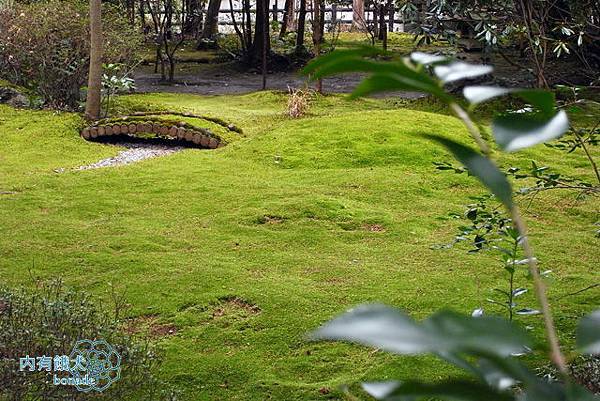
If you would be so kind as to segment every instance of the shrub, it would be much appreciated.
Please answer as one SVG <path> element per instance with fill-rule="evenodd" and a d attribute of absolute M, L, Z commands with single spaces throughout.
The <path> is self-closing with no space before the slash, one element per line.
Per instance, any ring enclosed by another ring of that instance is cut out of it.
<path fill-rule="evenodd" d="M 133 400 L 137 399 L 160 400 L 175 400 L 174 392 L 157 379 L 155 372 L 162 362 L 160 354 L 150 342 L 126 335 L 122 325 L 96 306 L 88 296 L 65 288 L 59 280 L 40 284 L 36 291 L 14 290 L 0 287 L 0 384 L 0 400 L 42 399 L 47 400 Z M 20 358 L 27 356 L 42 356 L 69 355 L 77 341 L 86 339 L 91 340 L 103 339 L 115 347 L 121 358 L 121 378 L 102 394 L 94 391 L 87 393 L 78 392 L 71 386 L 54 386 L 51 371 L 20 372 Z"/>
<path fill-rule="evenodd" d="M 48 105 L 56 107 L 74 107 L 78 105 L 81 88 L 86 84 L 89 61 L 89 18 L 86 3 L 75 1 L 50 0 L 50 1 L 16 5 L 10 9 L 0 9 L 0 73 L 3 78 L 32 90 L 39 94 Z M 139 44 L 138 35 L 118 8 L 104 4 L 103 20 L 105 53 L 104 63 L 132 63 Z"/>

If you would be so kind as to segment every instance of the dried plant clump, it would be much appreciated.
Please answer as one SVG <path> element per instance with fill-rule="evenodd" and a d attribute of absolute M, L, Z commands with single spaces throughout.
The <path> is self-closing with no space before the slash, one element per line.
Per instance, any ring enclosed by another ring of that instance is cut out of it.
<path fill-rule="evenodd" d="M 292 88 L 288 88 L 289 94 L 287 105 L 287 115 L 291 118 L 300 118 L 307 114 L 310 105 L 311 100 L 315 97 L 315 91 L 307 88 L 297 89 Z"/>

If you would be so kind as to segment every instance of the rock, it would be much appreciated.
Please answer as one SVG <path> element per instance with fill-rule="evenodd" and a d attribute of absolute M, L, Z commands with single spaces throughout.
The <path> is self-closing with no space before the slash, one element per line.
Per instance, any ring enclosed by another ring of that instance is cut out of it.
<path fill-rule="evenodd" d="M 29 99 L 17 90 L 11 87 L 0 87 L 0 104 L 7 104 L 14 107 L 18 108 L 22 108 L 29 107 L 30 105 Z"/>

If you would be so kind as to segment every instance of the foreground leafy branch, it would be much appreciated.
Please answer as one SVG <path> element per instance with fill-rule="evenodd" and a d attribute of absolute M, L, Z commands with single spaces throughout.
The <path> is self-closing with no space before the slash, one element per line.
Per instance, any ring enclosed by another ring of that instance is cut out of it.
<path fill-rule="evenodd" d="M 445 91 L 444 84 L 489 74 L 493 68 L 489 66 L 473 65 L 449 59 L 444 56 L 416 53 L 399 60 L 382 61 L 377 58 L 389 56 L 373 48 L 359 48 L 331 53 L 314 61 L 304 71 L 316 80 L 334 74 L 357 71 L 371 74 L 354 91 L 353 96 L 361 96 L 383 91 L 404 90 L 428 93 L 446 103 L 456 116 L 463 122 L 479 151 L 438 135 L 426 135 L 427 138 L 442 145 L 503 204 L 509 213 L 517 233 L 516 242 L 523 250 L 543 318 L 551 359 L 562 375 L 563 384 L 543 382 L 520 363 L 508 357 L 527 352 L 530 348 L 528 337 L 509 322 L 494 317 L 465 317 L 448 312 L 439 312 L 420 324 L 392 308 L 378 305 L 360 307 L 326 324 L 313 334 L 314 339 L 343 340 L 357 342 L 401 354 L 432 353 L 451 363 L 472 373 L 485 384 L 482 388 L 471 387 L 458 380 L 434 384 L 414 382 L 394 382 L 365 384 L 362 388 L 377 399 L 390 400 L 409 400 L 430 397 L 458 400 L 513 399 L 515 395 L 505 390 L 518 383 L 528 400 L 572 400 L 595 399 L 593 395 L 570 381 L 565 357 L 561 351 L 544 283 L 540 274 L 535 256 L 527 235 L 527 227 L 512 196 L 513 191 L 509 182 L 490 157 L 492 147 L 486 142 L 470 113 L 479 104 L 500 96 L 511 95 L 519 97 L 533 107 L 532 112 L 506 114 L 495 118 L 492 124 L 494 139 L 501 150 L 511 152 L 559 138 L 570 128 L 566 112 L 556 109 L 553 93 L 534 89 L 517 89 L 492 86 L 466 86 L 463 91 L 466 102 Z M 598 351 L 599 311 L 582 321 L 578 329 L 578 344 L 582 351 Z"/>

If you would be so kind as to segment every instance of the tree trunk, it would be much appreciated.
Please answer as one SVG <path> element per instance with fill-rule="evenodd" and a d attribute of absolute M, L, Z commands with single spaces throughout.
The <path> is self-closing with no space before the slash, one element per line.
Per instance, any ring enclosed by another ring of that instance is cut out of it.
<path fill-rule="evenodd" d="M 85 114 L 88 119 L 96 120 L 100 117 L 101 99 L 102 71 L 103 45 L 101 14 L 101 0 L 89 0 L 90 14 L 90 58 L 88 82 L 88 87 L 86 103 Z"/>
<path fill-rule="evenodd" d="M 184 34 L 191 36 L 196 38 L 200 29 L 201 20 L 200 15 L 201 15 L 200 8 L 200 2 L 197 0 L 185 0 L 186 8 L 187 12 L 183 29 Z"/>
<path fill-rule="evenodd" d="M 382 1 L 378 6 L 379 16 L 378 14 L 379 19 L 378 38 L 378 39 L 383 41 L 385 36 L 386 36 L 387 30 L 387 25 L 385 21 L 386 13 L 386 7 L 382 0 Z"/>
<path fill-rule="evenodd" d="M 313 10 L 313 41 L 315 57 L 319 57 L 320 53 L 320 47 L 322 39 L 321 24 L 324 17 L 323 11 L 321 6 L 322 4 L 322 0 L 313 0 L 312 8 Z M 316 88 L 317 92 L 322 93 L 322 79 L 318 79 L 316 83 Z"/>
<path fill-rule="evenodd" d="M 256 5 L 256 13 L 254 37 L 251 55 L 252 62 L 255 63 L 262 59 L 263 49 L 266 49 L 267 55 L 270 51 L 269 28 L 269 19 L 268 6 L 269 0 L 257 0 Z"/>
<path fill-rule="evenodd" d="M 326 10 L 325 0 L 320 0 L 319 2 L 320 14 L 319 31 L 320 43 L 324 43 L 325 28 Z"/>
<path fill-rule="evenodd" d="M 353 16 L 352 29 L 360 31 L 366 31 L 367 27 L 365 21 L 365 0 L 353 0 L 353 7 L 352 5 L 353 12 Z"/>
<path fill-rule="evenodd" d="M 295 8 L 294 10 L 295 0 L 285 0 L 284 12 L 282 20 L 281 28 L 279 36 L 282 38 L 286 35 L 287 32 L 295 30 L 294 21 L 294 16 Z"/>
<path fill-rule="evenodd" d="M 372 18 L 373 18 L 371 27 L 372 33 L 375 38 L 379 38 L 379 17 L 380 9 L 377 0 L 374 0 L 369 2 L 371 4 L 367 4 L 367 8 L 371 7 L 372 11 Z"/>
<path fill-rule="evenodd" d="M 243 11 L 245 16 L 245 20 L 243 24 L 245 27 L 244 31 L 246 38 L 246 48 L 250 51 L 252 44 L 252 28 L 251 19 L 250 0 L 243 0 Z"/>
<path fill-rule="evenodd" d="M 295 50 L 298 54 L 304 51 L 305 22 L 306 20 L 306 0 L 300 0 L 300 5 L 298 13 L 297 31 L 296 44 L 296 48 Z"/>
<path fill-rule="evenodd" d="M 126 7 L 130 24 L 133 28 L 135 25 L 135 4 L 134 0 L 126 0 Z"/>
<path fill-rule="evenodd" d="M 201 39 L 212 39 L 218 31 L 218 19 L 221 0 L 210 0 L 209 3 L 204 27 L 201 35 Z"/>
<path fill-rule="evenodd" d="M 147 34 L 146 25 L 145 6 L 145 5 L 144 1 L 140 1 L 139 8 L 139 12 L 140 22 L 141 32 L 145 35 Z"/>

